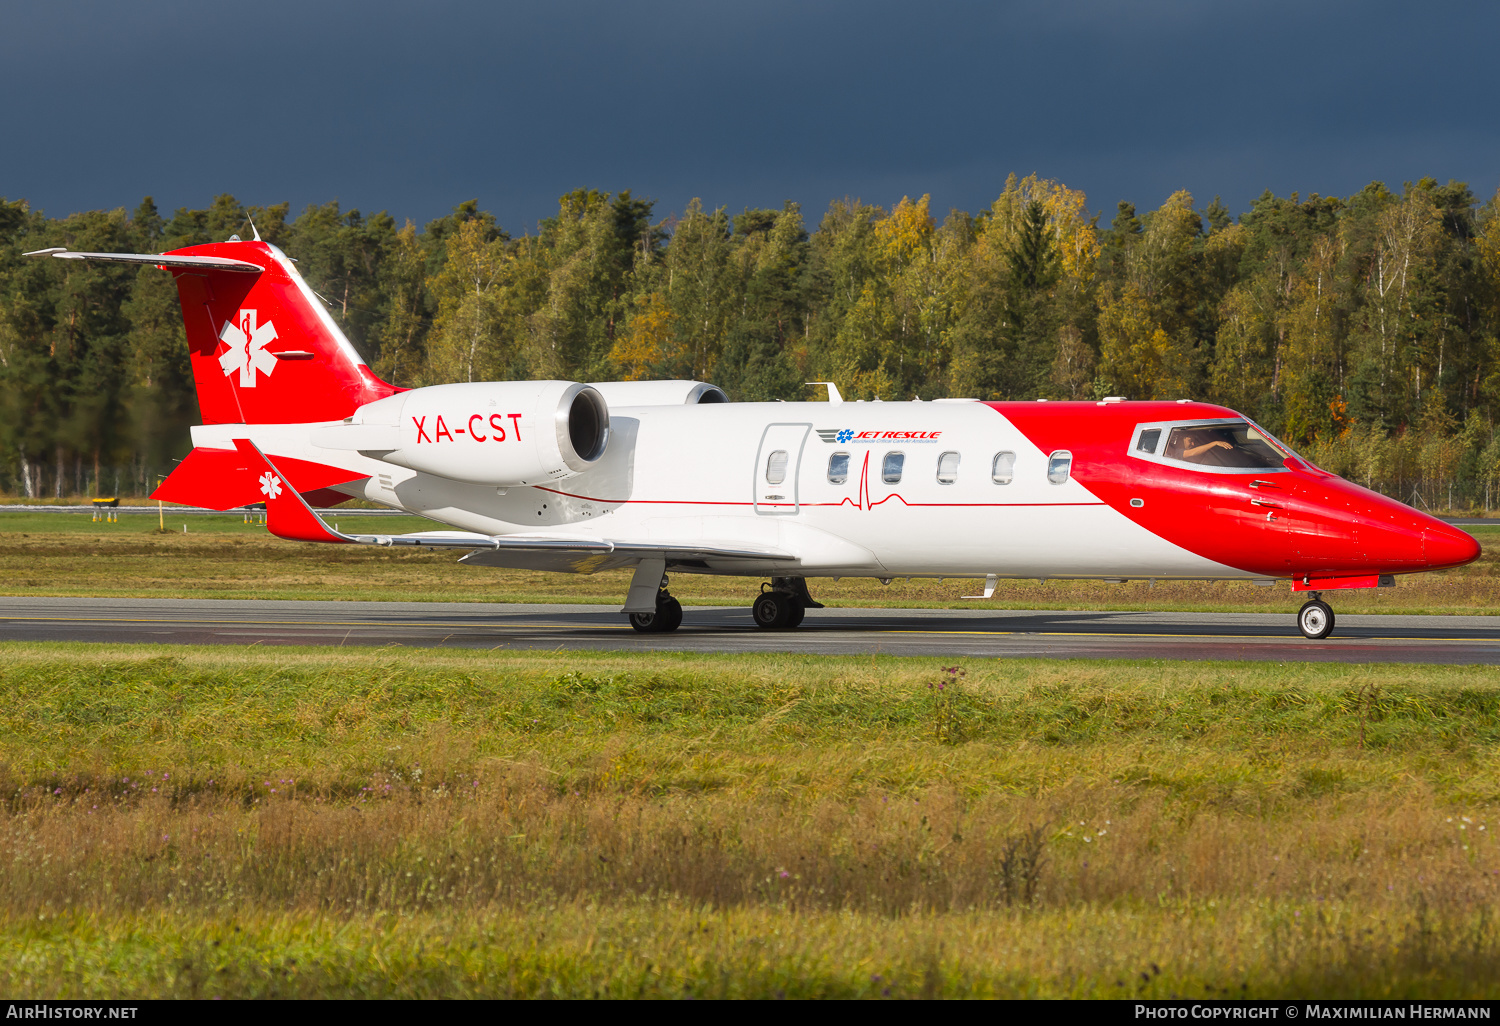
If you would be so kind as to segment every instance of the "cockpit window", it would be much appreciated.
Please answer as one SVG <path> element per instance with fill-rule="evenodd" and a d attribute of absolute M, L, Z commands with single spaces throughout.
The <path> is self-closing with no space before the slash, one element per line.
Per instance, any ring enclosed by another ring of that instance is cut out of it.
<path fill-rule="evenodd" d="M 1227 420 L 1137 426 L 1131 454 L 1141 459 L 1174 464 L 1217 473 L 1273 472 L 1285 469 L 1284 461 L 1289 451 L 1248 420 Z"/>
<path fill-rule="evenodd" d="M 1208 466 L 1232 468 L 1258 469 L 1282 466 L 1282 458 L 1253 427 L 1246 423 L 1236 425 L 1190 426 L 1175 427 L 1170 431 L 1163 454 L 1168 458 Z"/>

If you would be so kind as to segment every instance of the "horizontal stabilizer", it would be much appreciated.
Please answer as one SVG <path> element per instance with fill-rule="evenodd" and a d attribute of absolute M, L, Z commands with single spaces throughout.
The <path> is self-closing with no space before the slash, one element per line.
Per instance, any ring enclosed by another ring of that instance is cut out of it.
<path fill-rule="evenodd" d="M 222 511 L 263 501 L 261 477 L 264 468 L 257 454 L 234 450 L 197 447 L 189 453 L 149 498 Z M 276 457 L 276 463 L 293 489 L 323 504 L 329 500 L 326 490 L 332 486 L 363 479 L 369 475 L 290 457 Z M 342 501 L 349 497 L 340 494 L 333 501 Z"/>
<path fill-rule="evenodd" d="M 70 251 L 61 246 L 22 254 L 26 256 L 50 256 L 60 259 L 141 264 L 166 268 L 171 267 L 229 271 L 247 273 L 259 273 L 264 270 L 260 265 L 242 260 L 218 257 L 176 256 L 157 254 L 137 254 Z"/>

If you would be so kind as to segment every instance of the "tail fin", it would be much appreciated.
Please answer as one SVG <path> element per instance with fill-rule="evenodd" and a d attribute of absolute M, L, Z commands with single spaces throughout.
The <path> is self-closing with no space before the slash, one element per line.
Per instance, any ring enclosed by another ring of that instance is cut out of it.
<path fill-rule="evenodd" d="M 160 254 L 73 252 L 60 247 L 32 252 L 24 255 L 154 265 L 173 273 L 178 287 L 195 384 L 204 423 L 299 423 L 345 419 L 358 407 L 401 391 L 375 377 L 290 261 L 278 248 L 258 240 L 207 244 Z"/>
<path fill-rule="evenodd" d="M 163 264 L 174 274 L 178 288 L 203 423 L 292 423 L 344 419 L 360 406 L 400 391 L 374 376 L 290 261 L 277 247 L 259 241 L 208 244 L 162 254 Z M 260 272 L 172 262 L 187 257 L 239 261 L 257 266 Z"/>

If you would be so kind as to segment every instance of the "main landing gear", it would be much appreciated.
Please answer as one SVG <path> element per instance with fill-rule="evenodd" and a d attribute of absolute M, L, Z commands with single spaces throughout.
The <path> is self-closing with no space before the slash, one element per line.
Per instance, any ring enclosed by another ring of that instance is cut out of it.
<path fill-rule="evenodd" d="M 752 615 L 756 626 L 766 630 L 795 628 L 801 624 L 807 608 L 824 608 L 822 604 L 815 601 L 807 590 L 805 577 L 778 577 L 771 580 L 769 587 L 762 585 L 762 592 L 752 605 Z"/>
<path fill-rule="evenodd" d="M 820 609 L 824 606 L 811 597 L 803 577 L 776 577 L 767 585 L 762 585 L 762 592 L 752 605 L 752 616 L 757 626 L 763 629 L 790 629 L 800 625 L 808 608 Z M 682 625 L 683 613 L 680 603 L 667 591 L 668 577 L 663 573 L 655 599 L 655 610 L 651 612 L 635 612 L 628 614 L 630 625 L 639 633 L 669 633 Z M 645 585 L 649 590 L 651 578 L 647 577 Z"/>
<path fill-rule="evenodd" d="M 1297 618 L 1298 627 L 1305 637 L 1312 640 L 1320 640 L 1329 636 L 1335 627 L 1335 616 L 1331 607 L 1321 599 L 1321 593 L 1313 592 L 1310 600 L 1303 605 L 1299 611 Z"/>
<path fill-rule="evenodd" d="M 667 592 L 667 578 L 664 574 L 656 598 L 656 611 L 648 613 L 629 613 L 628 618 L 633 629 L 642 633 L 667 633 L 676 630 L 682 624 L 683 614 L 681 604 Z"/>

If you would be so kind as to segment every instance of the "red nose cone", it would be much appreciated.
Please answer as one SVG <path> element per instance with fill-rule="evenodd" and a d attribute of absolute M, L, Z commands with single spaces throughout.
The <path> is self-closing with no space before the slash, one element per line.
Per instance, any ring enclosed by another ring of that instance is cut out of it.
<path fill-rule="evenodd" d="M 1481 555 L 1481 548 L 1474 536 L 1457 527 L 1439 522 L 1423 530 L 1423 549 L 1424 559 L 1429 569 L 1437 569 L 1460 566 L 1474 561 Z"/>

